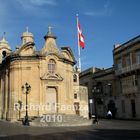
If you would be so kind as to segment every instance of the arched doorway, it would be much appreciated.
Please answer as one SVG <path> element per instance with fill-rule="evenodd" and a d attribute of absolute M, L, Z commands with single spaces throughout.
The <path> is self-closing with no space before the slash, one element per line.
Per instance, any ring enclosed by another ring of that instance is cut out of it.
<path fill-rule="evenodd" d="M 47 112 L 50 113 L 56 113 L 57 111 L 56 105 L 57 101 L 57 91 L 55 87 L 47 87 L 46 100 L 47 108 Z"/>
<path fill-rule="evenodd" d="M 114 119 L 117 111 L 117 109 L 115 103 L 113 100 L 110 100 L 108 104 L 108 112 L 110 110 L 112 114 L 112 116 Z"/>

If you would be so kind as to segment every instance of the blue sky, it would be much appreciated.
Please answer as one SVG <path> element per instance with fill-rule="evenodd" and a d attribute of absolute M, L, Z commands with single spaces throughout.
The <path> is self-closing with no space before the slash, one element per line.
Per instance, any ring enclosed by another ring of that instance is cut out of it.
<path fill-rule="evenodd" d="M 83 70 L 90 67 L 99 67 L 104 68 L 111 67 L 113 63 L 112 50 L 114 44 L 121 44 L 136 36 L 140 34 L 140 0 L 0 0 L 0 37 L 2 37 L 4 31 L 7 33 L 6 37 L 12 49 L 15 50 L 15 47 L 21 43 L 20 39 L 21 35 L 25 30 L 26 26 L 28 26 L 30 31 L 32 32 L 34 36 L 37 49 L 38 50 L 43 47 L 44 41 L 43 37 L 47 33 L 48 29 L 48 25 L 53 26 L 53 32 L 57 37 L 57 44 L 59 48 L 62 46 L 70 46 L 74 53 L 77 58 L 77 36 L 76 17 L 76 13 L 79 13 L 79 18 L 81 25 L 82 30 L 85 37 L 85 49 L 81 51 L 82 68 Z"/>

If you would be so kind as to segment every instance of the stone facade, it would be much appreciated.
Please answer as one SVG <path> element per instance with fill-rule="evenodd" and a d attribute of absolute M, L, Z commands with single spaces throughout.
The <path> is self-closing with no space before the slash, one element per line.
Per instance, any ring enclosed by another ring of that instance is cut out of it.
<path fill-rule="evenodd" d="M 89 96 L 88 96 L 90 100 L 92 98 L 92 94 L 93 82 L 93 77 L 92 79 L 93 74 L 101 70 L 101 69 L 95 67 L 95 69 L 93 66 L 92 68 L 86 69 L 86 70 L 81 72 L 80 75 L 80 85 L 85 86 L 89 89 L 88 90 Z"/>
<path fill-rule="evenodd" d="M 43 48 L 40 51 L 36 51 L 36 46 L 35 46 L 33 34 L 27 31 L 22 34 L 21 41 L 21 45 L 17 48 L 15 52 L 12 51 L 8 43 L 4 37 L 0 42 L 0 58 L 1 62 L 0 67 L 0 118 L 10 120 L 17 120 L 24 117 L 25 115 L 26 96 L 23 92 L 22 87 L 27 83 L 31 86 L 31 90 L 28 95 L 28 112 L 29 116 L 42 116 L 43 114 L 60 113 L 69 115 L 70 114 L 76 114 L 83 117 L 88 118 L 88 99 L 87 88 L 79 86 L 79 71 L 73 68 L 76 63 L 73 53 L 69 47 L 62 47 L 61 50 L 58 49 L 56 43 L 56 37 L 52 33 L 51 28 L 49 28 L 48 34 L 44 37 L 45 41 Z M 85 107 L 85 111 L 79 109 L 81 105 Z"/>
<path fill-rule="evenodd" d="M 118 110 L 117 110 L 119 119 L 120 118 L 123 118 L 140 119 L 140 112 L 139 108 L 140 102 L 140 36 L 138 36 L 121 45 L 115 45 L 114 48 L 113 52 L 114 64 L 116 78 L 118 79 L 118 83 L 117 88 L 118 86 L 118 91 L 117 95 L 118 99 L 116 103 L 118 104 Z"/>
<path fill-rule="evenodd" d="M 113 54 L 114 64 L 112 68 L 105 69 L 101 69 L 95 72 L 89 72 L 89 69 L 86 70 L 80 73 L 80 84 L 83 85 L 87 86 L 89 90 L 89 95 L 90 99 L 96 100 L 95 103 L 89 104 L 90 106 L 90 113 L 93 114 L 98 114 L 98 117 L 106 117 L 107 110 L 111 110 L 112 113 L 114 118 L 129 119 L 140 119 L 140 112 L 139 108 L 140 102 L 140 36 L 138 36 L 121 45 L 115 45 L 114 47 Z M 95 105 L 97 109 L 95 113 Z"/>
<path fill-rule="evenodd" d="M 80 82 L 82 85 L 86 85 L 87 81 L 86 79 L 91 79 L 88 82 L 88 89 L 90 89 L 89 97 L 91 97 L 88 99 L 93 101 L 89 104 L 90 110 L 90 114 L 95 115 L 95 114 L 99 116 L 97 117 L 106 117 L 107 112 L 109 109 L 113 112 L 115 105 L 114 108 L 111 104 L 111 103 L 115 103 L 116 97 L 116 92 L 115 88 L 116 86 L 116 82 L 114 73 L 114 69 L 113 68 L 103 69 L 96 68 L 96 72 L 95 70 L 92 74 L 91 72 L 90 78 L 87 77 L 90 75 L 86 75 L 85 72 L 83 72 L 79 75 L 81 76 L 82 74 L 82 79 L 80 76 Z M 96 106 L 96 110 L 95 108 Z"/>

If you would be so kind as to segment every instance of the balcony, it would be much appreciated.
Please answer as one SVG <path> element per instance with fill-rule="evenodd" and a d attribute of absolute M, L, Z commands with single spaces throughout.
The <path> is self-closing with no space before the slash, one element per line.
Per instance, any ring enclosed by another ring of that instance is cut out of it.
<path fill-rule="evenodd" d="M 133 64 L 129 66 L 116 70 L 115 69 L 115 74 L 118 75 L 119 75 L 129 72 L 139 69 L 140 69 L 140 63 L 137 63 Z"/>
<path fill-rule="evenodd" d="M 132 86 L 134 87 L 130 86 L 132 87 L 122 88 L 122 92 L 124 95 L 128 94 L 137 93 L 138 91 L 138 87 L 136 86 Z"/>

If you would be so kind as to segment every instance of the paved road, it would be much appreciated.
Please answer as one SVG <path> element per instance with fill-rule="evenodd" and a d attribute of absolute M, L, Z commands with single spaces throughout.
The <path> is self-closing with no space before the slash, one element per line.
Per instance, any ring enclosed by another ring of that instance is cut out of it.
<path fill-rule="evenodd" d="M 29 140 L 27 139 L 32 140 L 140 140 L 140 121 L 132 121 L 112 120 L 100 120 L 99 124 L 93 124 L 92 126 L 78 127 L 53 127 L 47 128 L 49 127 L 28 127 L 22 126 L 18 124 L 15 124 L 1 121 L 0 124 L 0 140 Z"/>

